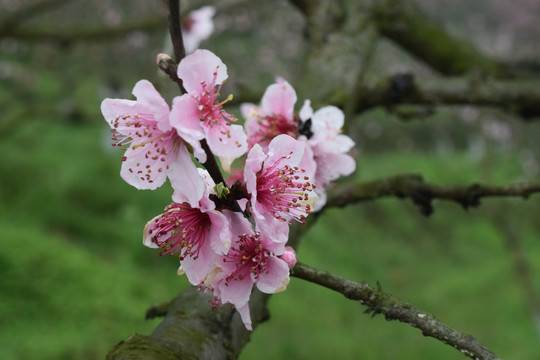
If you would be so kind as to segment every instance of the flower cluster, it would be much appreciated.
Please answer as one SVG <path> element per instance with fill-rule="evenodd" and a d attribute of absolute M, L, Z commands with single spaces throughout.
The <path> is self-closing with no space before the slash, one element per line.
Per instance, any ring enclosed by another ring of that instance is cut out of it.
<path fill-rule="evenodd" d="M 297 96 L 291 85 L 281 78 L 267 88 L 260 105 L 242 104 L 241 111 L 246 119 L 244 127 L 233 123 L 238 120 L 224 109 L 224 105 L 232 96 L 220 101 L 220 90 L 227 77 L 227 68 L 217 56 L 208 50 L 197 50 L 178 63 L 177 73 L 187 93 L 173 99 L 171 109 L 149 81 L 140 80 L 132 91 L 137 100 L 105 99 L 101 105 L 102 112 L 112 131 L 113 145 L 125 149 L 120 175 L 127 183 L 139 189 L 154 189 L 162 185 L 168 178 L 173 188 L 172 203 L 165 208 L 163 213 L 150 220 L 144 229 L 143 242 L 148 247 L 160 249 L 160 254 L 178 255 L 180 264 L 178 273 L 186 275 L 190 283 L 213 292 L 213 306 L 232 303 L 239 312 L 246 327 L 250 330 L 249 297 L 254 286 L 264 293 L 283 292 L 289 281 L 289 272 L 296 262 L 294 250 L 286 245 L 290 224 L 295 221 L 301 223 L 309 214 L 323 207 L 326 199 L 325 189 L 338 177 L 354 172 L 355 162 L 347 153 L 354 144 L 350 138 L 341 134 L 344 118 L 339 108 L 328 106 L 314 112 L 307 100 L 297 116 L 294 111 Z M 233 169 L 228 185 L 214 181 L 222 177 L 196 166 L 191 155 L 201 164 L 206 164 L 210 156 L 218 156 L 224 170 L 228 170 L 236 158 L 243 168 Z"/>

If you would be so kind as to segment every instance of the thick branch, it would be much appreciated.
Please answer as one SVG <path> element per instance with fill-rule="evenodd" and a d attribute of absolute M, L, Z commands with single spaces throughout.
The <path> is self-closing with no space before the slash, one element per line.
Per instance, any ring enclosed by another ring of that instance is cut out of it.
<path fill-rule="evenodd" d="M 224 306 L 216 310 L 211 307 L 209 295 L 198 292 L 196 288 L 192 288 L 185 291 L 173 300 L 162 323 L 148 336 L 135 334 L 115 346 L 108 354 L 107 360 L 167 359 L 205 359 L 209 360 L 237 358 L 240 352 L 250 338 L 250 332 L 246 330 L 237 312 L 229 306 Z M 255 291 L 250 302 L 251 317 L 254 327 L 268 318 L 268 312 L 265 305 L 269 296 Z"/>
<path fill-rule="evenodd" d="M 399 104 L 426 105 L 430 106 L 445 105 L 468 105 L 485 106 L 498 108 L 516 113 L 525 118 L 540 117 L 540 90 L 537 79 L 525 80 L 496 80 L 457 78 L 431 79 L 417 79 L 411 74 L 401 74 L 389 78 L 372 87 L 364 87 L 358 90 L 363 95 L 358 98 L 356 105 L 357 112 L 361 112 L 376 106 L 391 106 Z"/>
<path fill-rule="evenodd" d="M 433 211 L 432 201 L 436 199 L 449 200 L 457 203 L 466 208 L 479 206 L 481 197 L 521 197 L 526 198 L 532 194 L 540 192 L 540 184 L 517 184 L 502 186 L 493 186 L 477 184 L 458 186 L 442 186 L 425 183 L 421 176 L 406 174 L 364 183 L 350 184 L 345 184 L 335 189 L 329 196 L 326 207 L 343 206 L 353 203 L 373 200 L 385 197 L 409 198 L 418 206 L 424 215 L 430 215 Z"/>
<path fill-rule="evenodd" d="M 511 73 L 505 66 L 483 55 L 470 43 L 464 39 L 456 39 L 452 37 L 437 23 L 419 9 L 411 1 L 395 0 L 377 1 L 373 11 L 373 16 L 377 27 L 382 35 L 390 39 L 431 67 L 441 73 L 447 75 L 458 75 L 473 71 L 477 71 L 497 77 L 507 77 Z"/>
<path fill-rule="evenodd" d="M 467 356 L 474 359 L 491 360 L 499 359 L 496 355 L 471 336 L 463 334 L 438 320 L 432 315 L 383 291 L 379 285 L 377 289 L 373 289 L 366 283 L 357 283 L 322 270 L 316 269 L 298 262 L 292 271 L 292 276 L 312 282 L 338 292 L 352 300 L 356 300 L 368 307 L 366 313 L 379 314 L 383 314 L 387 320 L 398 320 L 421 330 L 423 335 L 435 338 L 457 349 Z"/>
<path fill-rule="evenodd" d="M 13 29 L 18 26 L 22 22 L 35 16 L 41 14 L 48 9 L 52 9 L 70 0 L 40 0 L 32 3 L 24 4 L 20 5 L 18 9 L 3 16 L 0 22 L 0 34 L 7 32 L 11 29 Z"/>
<path fill-rule="evenodd" d="M 307 23 L 307 27 L 305 35 L 308 37 L 311 47 L 320 47 L 326 42 L 329 35 L 338 29 L 342 24 L 345 16 L 342 1 L 340 0 L 291 0 L 290 3 L 299 9 L 305 16 Z"/>
<path fill-rule="evenodd" d="M 116 38 L 124 36 L 134 31 L 149 30 L 154 30 L 161 29 L 163 25 L 163 18 L 156 16 L 150 16 L 148 18 L 112 27 L 86 28 L 81 28 L 65 30 L 34 29 L 17 28 L 1 32 L 0 36 L 9 36 L 20 40 L 42 42 L 46 41 L 59 43 L 64 45 L 77 42 L 100 41 L 109 41 Z"/>

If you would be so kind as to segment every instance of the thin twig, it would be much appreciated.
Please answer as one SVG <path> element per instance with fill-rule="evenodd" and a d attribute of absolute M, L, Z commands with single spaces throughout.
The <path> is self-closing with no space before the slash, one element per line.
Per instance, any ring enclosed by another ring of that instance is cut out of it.
<path fill-rule="evenodd" d="M 357 283 L 325 271 L 313 268 L 298 262 L 293 269 L 291 275 L 320 285 L 340 293 L 352 300 L 356 300 L 368 307 L 366 312 L 374 315 L 383 314 L 387 320 L 395 320 L 406 323 L 421 330 L 423 335 L 435 338 L 455 348 L 470 358 L 481 360 L 492 360 L 499 359 L 495 354 L 471 336 L 465 335 L 446 324 L 438 320 L 432 315 L 383 291 L 380 285 L 375 290 L 366 283 Z"/>

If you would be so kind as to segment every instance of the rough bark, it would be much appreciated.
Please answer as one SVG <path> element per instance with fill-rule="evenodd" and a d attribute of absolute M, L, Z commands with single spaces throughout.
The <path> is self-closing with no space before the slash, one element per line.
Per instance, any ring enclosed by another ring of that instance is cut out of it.
<path fill-rule="evenodd" d="M 484 197 L 520 197 L 527 198 L 532 194 L 540 192 L 540 184 L 528 183 L 515 184 L 502 186 L 495 186 L 479 184 L 442 186 L 426 183 L 420 175 L 406 174 L 372 181 L 353 184 L 345 184 L 335 189 L 329 196 L 327 207 L 341 206 L 364 201 L 371 201 L 385 197 L 410 198 L 424 215 L 430 215 L 433 211 L 433 200 L 438 199 L 456 202 L 466 209 L 470 207 L 476 207 L 480 205 L 480 199 Z"/>
<path fill-rule="evenodd" d="M 250 338 L 250 332 L 246 330 L 237 312 L 227 305 L 214 310 L 209 302 L 211 295 L 197 291 L 197 288 L 190 288 L 182 293 L 171 302 L 166 312 L 166 316 L 159 326 L 149 335 L 134 334 L 114 347 L 107 356 L 107 360 L 133 360 L 156 359 L 164 360 L 181 359 L 204 359 L 213 360 L 237 358 L 240 352 Z M 266 305 L 269 296 L 254 290 L 249 304 L 254 328 L 269 317 Z"/>
<path fill-rule="evenodd" d="M 471 336 L 462 333 L 435 318 L 432 314 L 426 312 L 383 291 L 379 283 L 376 289 L 371 287 L 366 283 L 357 283 L 322 270 L 317 269 L 298 263 L 293 270 L 292 275 L 299 278 L 315 283 L 340 293 L 349 299 L 358 301 L 369 309 L 365 311 L 374 315 L 383 314 L 388 321 L 396 320 L 421 330 L 423 335 L 432 337 L 455 348 L 465 355 L 473 359 L 484 360 L 496 360 L 500 359 L 495 354 Z"/>
<path fill-rule="evenodd" d="M 441 26 L 415 6 L 412 2 L 399 0 L 376 1 L 373 13 L 376 25 L 382 35 L 392 40 L 405 50 L 440 73 L 446 75 L 458 75 L 474 71 L 478 71 L 496 77 L 507 77 L 512 73 L 506 66 L 482 54 L 469 42 L 465 39 L 457 39 L 449 35 Z"/>

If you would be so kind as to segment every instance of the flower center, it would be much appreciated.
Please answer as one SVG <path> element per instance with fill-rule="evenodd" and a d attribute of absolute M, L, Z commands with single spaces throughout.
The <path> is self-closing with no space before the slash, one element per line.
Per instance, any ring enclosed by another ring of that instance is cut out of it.
<path fill-rule="evenodd" d="M 294 138 L 297 138 L 299 134 L 297 121 L 295 119 L 291 120 L 280 114 L 277 115 L 267 116 L 257 118 L 258 130 L 248 139 L 250 148 L 257 143 L 268 143 L 275 137 L 281 134 L 286 134 Z"/>
<path fill-rule="evenodd" d="M 181 139 L 174 130 L 163 132 L 157 127 L 157 123 L 153 115 L 149 114 L 139 114 L 129 115 L 119 115 L 112 122 L 112 145 L 120 147 L 124 150 L 130 149 L 129 157 L 133 158 L 140 158 L 143 163 L 137 162 L 134 167 L 130 167 L 129 171 L 138 175 L 141 180 L 152 183 L 152 171 L 162 172 L 169 169 L 169 157 L 172 156 Z M 124 155 L 121 160 L 125 161 L 129 158 Z"/>
<path fill-rule="evenodd" d="M 313 189 L 317 186 L 310 182 L 310 178 L 305 175 L 306 171 L 298 167 L 292 167 L 288 165 L 281 165 L 282 160 L 290 157 L 290 155 L 285 155 L 269 166 L 263 166 L 263 168 L 257 175 L 257 200 L 267 212 L 271 213 L 275 218 L 285 221 L 292 218 L 299 222 L 303 222 L 306 216 L 310 214 L 314 201 L 311 196 Z"/>
<path fill-rule="evenodd" d="M 233 94 L 230 95 L 223 101 L 219 103 L 217 99 L 220 94 L 222 83 L 216 87 L 217 70 L 213 74 L 213 79 L 211 84 L 209 86 L 205 81 L 201 82 L 202 92 L 192 97 L 199 102 L 198 108 L 201 120 L 206 128 L 218 127 L 222 135 L 226 136 L 230 138 L 230 129 L 229 131 L 230 122 L 234 122 L 238 120 L 232 115 L 228 113 L 223 109 L 223 105 L 227 102 L 233 99 Z"/>
<path fill-rule="evenodd" d="M 189 256 L 197 259 L 201 248 L 208 236 L 211 224 L 209 216 L 196 208 L 191 208 L 190 204 L 184 203 L 180 204 L 174 203 L 165 208 L 165 213 L 155 220 L 155 227 L 149 230 L 151 237 L 151 241 L 157 245 L 163 250 L 160 254 L 174 255 L 180 253 L 180 261 Z"/>
<path fill-rule="evenodd" d="M 223 261 L 226 262 L 234 263 L 236 266 L 235 270 L 225 278 L 226 284 L 227 285 L 234 280 L 242 280 L 252 275 L 255 281 L 258 281 L 261 273 L 265 273 L 267 260 L 270 255 L 268 250 L 263 248 L 259 233 L 251 234 L 252 235 L 244 234 L 240 235 L 235 247 L 231 247 L 227 255 Z"/>

